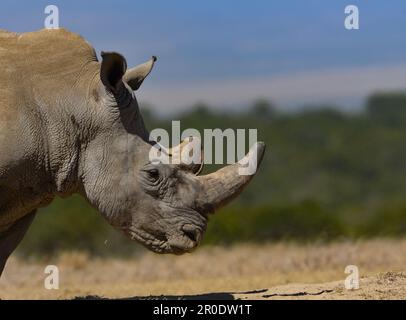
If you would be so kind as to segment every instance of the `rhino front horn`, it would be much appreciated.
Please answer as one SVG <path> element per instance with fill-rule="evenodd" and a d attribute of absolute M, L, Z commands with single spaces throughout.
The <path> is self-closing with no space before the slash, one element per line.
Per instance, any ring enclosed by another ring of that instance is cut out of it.
<path fill-rule="evenodd" d="M 202 190 L 199 197 L 196 202 L 198 209 L 206 213 L 212 213 L 217 209 L 225 205 L 234 198 L 239 195 L 255 174 L 263 158 L 265 150 L 265 144 L 262 142 L 257 142 L 245 157 L 235 164 L 229 165 L 213 173 L 198 177 L 201 184 Z"/>

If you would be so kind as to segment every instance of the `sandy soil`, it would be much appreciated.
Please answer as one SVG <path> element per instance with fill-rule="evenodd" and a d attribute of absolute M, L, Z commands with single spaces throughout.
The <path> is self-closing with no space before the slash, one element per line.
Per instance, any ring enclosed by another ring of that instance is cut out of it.
<path fill-rule="evenodd" d="M 118 298 L 217 299 L 406 299 L 406 239 L 402 240 L 374 240 L 362 242 L 343 242 L 339 243 L 302 245 L 293 244 L 239 245 L 231 247 L 200 247 L 196 252 L 182 256 L 156 255 L 146 251 L 131 259 L 103 259 L 91 257 L 79 252 L 64 253 L 52 260 L 34 261 L 21 260 L 14 257 L 10 260 L 0 281 L 0 299 L 61 299 L 84 298 Z M 45 268 L 49 263 L 58 266 L 60 282 L 58 290 L 48 290 L 44 289 Z M 360 276 L 360 288 L 356 290 L 347 290 L 344 286 L 344 279 L 349 275 L 344 272 L 346 265 L 357 265 Z"/>

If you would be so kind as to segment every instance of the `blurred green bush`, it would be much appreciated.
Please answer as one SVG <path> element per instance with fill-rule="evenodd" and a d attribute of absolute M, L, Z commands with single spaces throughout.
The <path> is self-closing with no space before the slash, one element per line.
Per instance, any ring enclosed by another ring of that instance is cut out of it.
<path fill-rule="evenodd" d="M 219 244 L 223 243 L 228 244 L 235 242 L 259 242 L 289 240 L 305 241 L 316 240 L 330 240 L 344 234 L 345 230 L 340 219 L 335 215 L 323 209 L 316 203 L 312 201 L 305 201 L 299 204 L 280 206 L 270 206 L 239 208 L 225 208 L 212 217 L 205 239 L 205 244 Z"/>

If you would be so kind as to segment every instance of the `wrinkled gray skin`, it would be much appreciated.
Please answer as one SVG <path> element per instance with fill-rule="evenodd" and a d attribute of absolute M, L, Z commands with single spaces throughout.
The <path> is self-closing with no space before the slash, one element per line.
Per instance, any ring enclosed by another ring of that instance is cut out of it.
<path fill-rule="evenodd" d="M 239 163 L 225 167 L 217 172 L 204 176 L 196 176 L 201 167 L 197 165 L 150 164 L 149 153 L 152 143 L 143 122 L 134 93 L 151 70 L 156 58 L 128 71 L 124 57 L 117 53 L 102 53 L 102 63 L 98 62 L 94 49 L 81 37 L 68 31 L 61 29 L 19 34 L 0 31 L 0 187 L 0 275 L 8 257 L 20 242 L 33 219 L 37 208 L 48 205 L 56 195 L 66 197 L 74 193 L 79 193 L 98 209 L 110 224 L 155 252 L 179 254 L 190 251 L 198 245 L 206 228 L 208 215 L 237 195 L 253 176 L 238 175 Z M 264 151 L 264 145 L 258 142 L 247 157 L 255 157 L 259 165 Z"/>

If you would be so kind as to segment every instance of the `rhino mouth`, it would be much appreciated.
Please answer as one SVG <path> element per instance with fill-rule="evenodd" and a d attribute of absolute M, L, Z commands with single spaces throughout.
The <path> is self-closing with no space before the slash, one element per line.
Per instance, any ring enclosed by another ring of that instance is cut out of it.
<path fill-rule="evenodd" d="M 168 235 L 163 233 L 157 234 L 152 234 L 144 230 L 132 227 L 127 229 L 125 233 L 133 240 L 135 240 L 139 242 L 148 249 L 156 253 L 162 253 L 181 254 L 193 251 L 200 243 L 205 229 L 186 223 L 179 228 L 179 230 Z"/>
<path fill-rule="evenodd" d="M 168 238 L 164 235 L 153 235 L 145 231 L 134 227 L 123 230 L 126 235 L 130 237 L 131 240 L 135 240 L 142 244 L 144 247 L 157 253 L 165 253 L 168 249 Z"/>

